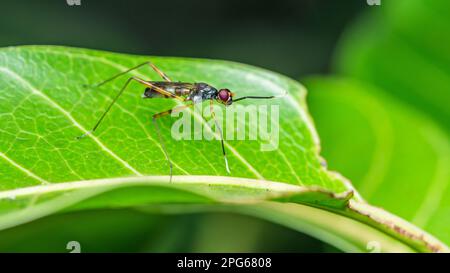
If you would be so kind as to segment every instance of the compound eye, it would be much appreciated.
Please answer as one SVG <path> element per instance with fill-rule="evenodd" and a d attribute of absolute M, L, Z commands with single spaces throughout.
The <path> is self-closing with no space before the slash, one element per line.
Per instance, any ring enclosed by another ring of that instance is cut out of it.
<path fill-rule="evenodd" d="M 230 96 L 230 91 L 227 89 L 220 89 L 218 95 L 218 97 L 221 101 L 226 102 L 229 100 Z"/>

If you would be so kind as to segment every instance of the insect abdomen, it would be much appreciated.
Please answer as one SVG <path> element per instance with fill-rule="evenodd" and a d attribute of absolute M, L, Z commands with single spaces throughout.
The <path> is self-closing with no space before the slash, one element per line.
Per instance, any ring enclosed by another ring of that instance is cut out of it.
<path fill-rule="evenodd" d="M 194 87 L 193 86 L 192 84 L 182 83 L 174 82 L 176 83 L 168 82 L 151 82 L 151 83 L 158 88 L 175 95 L 184 97 L 189 95 Z M 145 89 L 144 97 L 149 98 L 169 98 L 172 96 L 163 95 L 154 88 L 150 87 L 149 87 Z"/>
<path fill-rule="evenodd" d="M 183 87 L 176 87 L 174 91 L 176 95 L 181 96 L 186 96 L 190 94 L 191 90 Z"/>
<path fill-rule="evenodd" d="M 167 98 L 167 96 L 163 95 L 160 93 L 156 91 L 151 88 L 146 88 L 144 94 L 145 98 Z"/>

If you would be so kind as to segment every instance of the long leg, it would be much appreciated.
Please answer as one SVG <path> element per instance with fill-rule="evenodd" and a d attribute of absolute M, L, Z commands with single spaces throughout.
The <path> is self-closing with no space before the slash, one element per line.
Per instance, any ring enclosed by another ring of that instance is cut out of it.
<path fill-rule="evenodd" d="M 162 148 L 168 162 L 170 170 L 170 182 L 172 182 L 173 166 L 168 153 L 166 149 L 164 140 L 161 134 L 159 126 L 157 122 L 157 119 L 163 117 L 172 113 L 173 112 L 177 112 L 189 107 L 193 107 L 193 104 L 189 104 L 187 105 L 179 106 L 168 110 L 163 112 L 158 113 L 153 115 L 152 120 L 156 129 L 160 142 Z"/>
<path fill-rule="evenodd" d="M 223 132 L 215 116 L 215 113 L 213 107 L 213 100 L 210 100 L 210 109 L 211 115 L 214 120 L 215 124 L 219 131 L 221 139 L 221 144 L 223 156 L 224 156 L 225 166 L 228 173 L 231 173 L 229 167 L 225 149 L 224 145 Z"/>
<path fill-rule="evenodd" d="M 176 99 L 183 101 L 185 100 L 185 98 L 177 96 L 174 94 L 154 85 L 151 83 L 137 77 L 132 77 L 127 80 L 127 81 L 113 100 L 110 104 L 97 122 L 94 126 L 92 130 L 89 131 L 81 136 L 77 137 L 77 139 L 80 139 L 94 132 L 98 127 L 112 107 L 123 93 L 126 88 L 132 80 L 137 81 L 137 82 L 146 86 L 168 97 Z"/>
<path fill-rule="evenodd" d="M 148 62 L 143 63 L 129 69 L 125 71 L 119 73 L 99 83 L 94 85 L 95 87 L 99 87 L 121 76 L 139 68 L 145 65 L 148 65 L 162 77 L 165 81 L 169 81 L 170 83 L 171 79 L 168 76 L 155 66 L 152 62 L 148 61 Z"/>

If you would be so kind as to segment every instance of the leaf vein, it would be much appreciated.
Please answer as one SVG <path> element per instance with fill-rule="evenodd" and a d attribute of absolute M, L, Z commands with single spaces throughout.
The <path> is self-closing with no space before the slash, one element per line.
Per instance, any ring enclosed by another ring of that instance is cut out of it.
<path fill-rule="evenodd" d="M 25 86 L 35 94 L 42 98 L 46 101 L 52 106 L 58 110 L 67 118 L 71 121 L 73 125 L 79 129 L 84 133 L 88 133 L 88 131 L 80 124 L 75 120 L 73 116 L 53 100 L 41 91 L 35 87 L 25 79 L 11 70 L 5 67 L 0 67 L 0 71 L 21 83 Z M 124 167 L 128 169 L 135 174 L 139 176 L 143 175 L 135 169 L 127 162 L 121 158 L 107 147 L 96 137 L 91 134 L 87 135 L 96 142 L 100 148 L 110 155 L 115 159 L 121 163 Z"/>
<path fill-rule="evenodd" d="M 49 181 L 47 181 L 44 179 L 35 174 L 31 171 L 22 166 L 9 157 L 5 154 L 1 152 L 0 153 L 0 157 L 2 158 L 15 167 L 29 176 L 34 179 L 39 181 L 42 185 L 51 184 Z"/>

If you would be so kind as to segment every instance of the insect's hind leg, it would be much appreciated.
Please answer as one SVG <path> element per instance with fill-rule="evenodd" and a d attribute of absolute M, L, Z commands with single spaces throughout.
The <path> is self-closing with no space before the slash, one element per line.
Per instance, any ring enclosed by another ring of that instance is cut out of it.
<path fill-rule="evenodd" d="M 131 81 L 136 81 L 141 84 L 146 81 L 144 81 L 141 79 L 136 77 L 133 77 L 129 78 L 110 104 L 109 105 L 102 115 L 91 130 L 86 132 L 86 133 L 76 138 L 79 139 L 83 138 L 85 137 L 95 132 L 95 131 L 101 123 L 107 114 L 111 109 L 114 104 L 116 103 L 119 98 L 123 93 Z"/>
<path fill-rule="evenodd" d="M 99 83 L 93 85 L 93 87 L 99 87 L 123 75 L 131 72 L 143 66 L 148 65 L 166 81 L 171 82 L 171 79 L 155 65 L 150 61 L 148 61 L 133 67 L 129 69 L 114 75 L 111 77 Z"/>
<path fill-rule="evenodd" d="M 152 63 L 150 62 L 147 63 L 152 67 L 152 69 L 160 75 L 164 80 L 168 82 L 172 82 L 172 80 L 163 72 Z"/>

